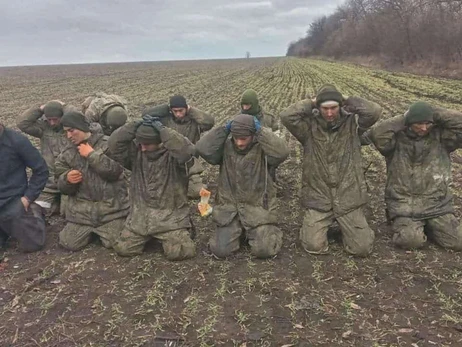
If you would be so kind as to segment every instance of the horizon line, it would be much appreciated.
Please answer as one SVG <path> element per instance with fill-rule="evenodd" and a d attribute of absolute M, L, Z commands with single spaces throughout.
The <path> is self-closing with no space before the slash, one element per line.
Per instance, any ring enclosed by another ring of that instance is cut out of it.
<path fill-rule="evenodd" d="M 287 56 L 256 56 L 248 58 L 244 57 L 216 58 L 206 58 L 190 59 L 158 60 L 150 60 L 128 61 L 116 61 L 94 62 L 81 62 L 59 63 L 48 63 L 42 64 L 8 65 L 0 65 L 0 68 L 10 68 L 33 67 L 41 67 L 62 66 L 85 65 L 113 64 L 141 63 L 146 63 L 169 62 L 176 62 L 199 61 L 204 61 L 227 60 L 245 60 L 267 58 L 282 58 Z"/>

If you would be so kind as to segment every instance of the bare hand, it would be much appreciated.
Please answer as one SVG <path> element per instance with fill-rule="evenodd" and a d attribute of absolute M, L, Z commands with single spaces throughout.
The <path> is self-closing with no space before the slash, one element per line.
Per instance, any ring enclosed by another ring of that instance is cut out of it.
<path fill-rule="evenodd" d="M 25 211 L 28 211 L 29 205 L 30 207 L 30 203 L 28 199 L 29 198 L 24 197 L 21 197 L 21 201 L 24 207 Z"/>
<path fill-rule="evenodd" d="M 68 172 L 67 177 L 67 181 L 72 184 L 76 184 L 81 182 L 83 178 L 82 174 L 80 171 L 76 170 L 72 170 Z"/>
<path fill-rule="evenodd" d="M 86 158 L 95 150 L 87 143 L 83 143 L 78 146 L 78 149 L 81 156 Z"/>

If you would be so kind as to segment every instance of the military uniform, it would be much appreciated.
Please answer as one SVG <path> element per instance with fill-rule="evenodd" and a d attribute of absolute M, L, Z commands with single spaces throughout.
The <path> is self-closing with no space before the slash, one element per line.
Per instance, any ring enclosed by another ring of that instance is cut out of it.
<path fill-rule="evenodd" d="M 19 119 L 17 126 L 20 130 L 29 135 L 40 139 L 40 147 L 41 153 L 47 164 L 49 172 L 49 178 L 46 186 L 36 202 L 43 207 L 48 216 L 61 211 L 61 195 L 57 187 L 55 176 L 55 160 L 60 153 L 69 143 L 62 126 L 52 127 L 43 117 L 45 112 L 38 107 L 32 107 L 23 113 Z M 75 107 L 65 104 L 62 108 L 61 115 L 64 112 L 75 109 Z"/>
<path fill-rule="evenodd" d="M 166 257 L 171 260 L 180 260 L 189 258 L 194 256 L 196 247 L 190 236 L 192 225 L 190 220 L 187 193 L 188 178 L 187 173 L 187 163 L 191 161 L 194 153 L 194 146 L 188 139 L 172 129 L 165 127 L 160 131 L 160 148 L 152 152 L 143 152 L 136 139 L 138 122 L 131 122 L 115 131 L 109 139 L 110 155 L 127 169 L 131 170 L 130 193 L 131 206 L 129 215 L 123 229 L 119 235 L 114 247 L 117 253 L 124 256 L 130 256 L 141 254 L 145 245 L 149 239 L 155 238 L 161 241 Z"/>
<path fill-rule="evenodd" d="M 381 114 L 381 106 L 358 97 L 349 97 L 340 109 L 339 117 L 334 124 L 330 124 L 324 119 L 316 105 L 309 99 L 297 102 L 282 112 L 280 116 L 281 121 L 294 136 L 303 146 L 304 150 L 301 201 L 303 206 L 306 210 L 300 234 L 300 241 L 305 250 L 311 253 L 318 254 L 327 252 L 328 248 L 327 230 L 334 220 L 339 223 L 346 251 L 354 255 L 365 256 L 371 252 L 374 239 L 374 233 L 369 226 L 365 218 L 362 208 L 367 202 L 368 197 L 362 162 L 360 137 L 366 129 L 373 125 L 379 118 Z M 337 92 L 335 89 L 326 93 Z"/>
<path fill-rule="evenodd" d="M 84 247 L 90 242 L 92 233 L 98 234 L 106 248 L 112 247 L 114 237 L 123 226 L 129 210 L 128 192 L 122 166 L 107 156 L 107 137 L 99 133 L 92 133 L 87 142 L 94 150 L 86 159 L 80 155 L 76 146 L 72 144 L 68 145 L 57 158 L 55 173 L 58 180 L 58 188 L 61 192 L 69 197 L 65 215 L 68 223 L 60 233 L 59 237 L 61 245 L 67 249 L 75 251 Z M 72 170 L 79 170 L 83 176 L 82 182 L 76 184 L 68 183 L 67 173 Z"/>
<path fill-rule="evenodd" d="M 269 129 L 263 127 L 254 134 L 254 142 L 244 151 L 236 148 L 233 140 L 225 127 L 219 127 L 212 130 L 197 143 L 196 150 L 207 162 L 213 165 L 220 165 L 220 173 L 218 179 L 218 188 L 212 214 L 213 221 L 216 225 L 216 230 L 209 243 L 211 251 L 218 257 L 227 257 L 240 248 L 240 237 L 244 232 L 251 248 L 251 253 L 256 257 L 265 258 L 277 255 L 282 245 L 282 232 L 277 225 L 278 221 L 276 191 L 275 184 L 268 170 L 270 166 L 276 167 L 284 161 L 289 155 L 289 150 L 286 143 Z"/>
<path fill-rule="evenodd" d="M 209 130 L 214 126 L 215 120 L 213 116 L 194 107 L 190 107 L 185 117 L 180 120 L 176 119 L 172 113 L 168 104 L 163 104 L 158 106 L 151 108 L 144 112 L 144 114 L 155 115 L 159 115 L 164 126 L 173 129 L 190 140 L 194 145 L 200 139 L 201 134 Z M 199 193 L 203 185 L 202 179 L 200 175 L 204 170 L 203 166 L 197 157 L 193 159 L 193 164 L 189 170 L 188 196 L 191 198 L 199 198 Z"/>
<path fill-rule="evenodd" d="M 434 124 L 427 136 L 417 136 L 406 123 L 406 116 L 397 116 L 382 122 L 368 131 L 365 135 L 385 158 L 387 165 L 387 181 L 385 191 L 385 199 L 394 234 L 393 240 L 396 245 L 406 249 L 422 247 L 427 239 L 425 231 L 431 235 L 435 242 L 443 247 L 458 250 L 462 250 L 462 230 L 454 214 L 453 203 L 453 197 L 450 187 L 452 181 L 450 153 L 457 149 L 462 147 L 462 113 L 441 108 L 433 107 L 433 120 Z"/>
<path fill-rule="evenodd" d="M 127 116 L 129 114 L 127 101 L 123 98 L 117 95 L 99 92 L 92 96 L 87 97 L 82 104 L 82 111 L 87 119 L 90 123 L 92 132 L 96 132 L 100 131 L 104 134 L 108 136 L 115 130 L 108 122 L 107 118 L 109 110 L 117 106 L 121 108 L 125 111 Z M 122 126 L 124 122 L 119 122 L 118 126 Z"/>

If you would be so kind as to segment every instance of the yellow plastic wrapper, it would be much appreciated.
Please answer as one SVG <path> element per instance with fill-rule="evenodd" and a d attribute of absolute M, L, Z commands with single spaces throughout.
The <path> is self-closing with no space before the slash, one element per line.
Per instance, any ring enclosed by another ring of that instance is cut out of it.
<path fill-rule="evenodd" d="M 204 217 L 208 216 L 212 213 L 213 209 L 210 205 L 209 203 L 210 195 L 211 197 L 211 192 L 203 188 L 202 188 L 199 193 L 201 198 L 201 200 L 198 204 L 198 209 L 202 217 Z"/>

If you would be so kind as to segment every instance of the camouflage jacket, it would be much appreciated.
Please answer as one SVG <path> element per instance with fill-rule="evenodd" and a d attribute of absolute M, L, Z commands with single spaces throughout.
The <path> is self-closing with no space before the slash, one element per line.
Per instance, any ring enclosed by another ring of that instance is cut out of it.
<path fill-rule="evenodd" d="M 213 165 L 220 165 L 220 173 L 218 179 L 218 189 L 212 215 L 215 222 L 220 226 L 227 226 L 237 214 L 244 228 L 248 229 L 267 224 L 276 224 L 278 220 L 277 213 L 276 187 L 268 171 L 268 166 L 276 167 L 284 161 L 289 155 L 289 149 L 286 143 L 268 128 L 263 128 L 257 133 L 252 148 L 243 152 L 235 149 L 232 137 L 230 137 L 224 127 L 217 127 L 205 135 L 196 145 L 197 152 L 209 163 Z"/>
<path fill-rule="evenodd" d="M 278 130 L 279 129 L 278 120 L 273 114 L 266 112 L 262 109 L 261 109 L 260 113 L 256 115 L 256 117 L 260 122 L 262 126 L 269 128 L 274 132 Z"/>
<path fill-rule="evenodd" d="M 116 219 L 127 217 L 129 210 L 129 204 L 127 187 L 123 172 L 123 167 L 118 163 L 106 155 L 107 149 L 107 137 L 101 134 L 92 134 L 88 141 L 94 150 L 86 159 L 80 155 L 76 146 L 72 144 L 68 145 L 57 158 L 55 172 L 58 182 L 58 187 L 61 192 L 69 196 L 69 200 L 66 209 L 66 218 L 69 222 L 97 227 Z M 83 176 L 83 181 L 77 184 L 72 184 L 67 181 L 67 175 L 70 170 L 79 170 Z"/>
<path fill-rule="evenodd" d="M 86 98 L 82 105 L 82 111 L 87 119 L 91 124 L 91 128 L 94 133 L 97 130 L 101 130 L 104 134 L 109 135 L 109 131 L 106 124 L 105 120 L 103 116 L 106 111 L 110 108 L 114 106 L 119 106 L 125 109 L 128 115 L 128 110 L 127 101 L 123 98 L 117 95 L 111 94 L 107 94 L 100 92 L 92 96 Z"/>
<path fill-rule="evenodd" d="M 329 127 L 317 108 L 313 107 L 311 100 L 307 99 L 295 103 L 281 113 L 280 117 L 282 123 L 303 146 L 304 150 L 301 201 L 304 207 L 323 212 L 333 211 L 336 216 L 340 216 L 350 212 L 366 204 L 367 200 L 367 191 L 362 162 L 360 136 L 379 119 L 382 111 L 380 106 L 375 103 L 356 97 L 349 97 L 340 111 L 339 119 L 334 127 Z"/>
<path fill-rule="evenodd" d="M 62 126 L 58 127 L 57 129 L 53 129 L 43 117 L 43 111 L 38 107 L 32 107 L 23 113 L 20 117 L 17 123 L 17 126 L 20 130 L 29 135 L 40 139 L 40 147 L 41 153 L 47 164 L 49 172 L 49 177 L 44 192 L 51 193 L 59 193 L 55 177 L 55 161 L 62 149 L 66 147 L 70 143 L 67 138 Z M 64 107 L 64 112 L 76 108 L 72 106 L 68 105 Z"/>
<path fill-rule="evenodd" d="M 146 235 L 151 235 L 168 231 L 191 227 L 187 195 L 188 180 L 186 163 L 190 161 L 194 152 L 194 145 L 186 138 L 172 129 L 165 127 L 160 132 L 162 144 L 159 150 L 152 152 L 142 152 L 135 139 L 135 135 L 138 122 L 131 122 L 118 129 L 110 136 L 109 141 L 110 156 L 132 171 L 130 183 L 130 193 L 131 207 L 129 216 L 127 220 L 127 226 L 137 234 Z"/>
<path fill-rule="evenodd" d="M 176 120 L 171 112 L 168 104 L 163 104 L 146 110 L 143 114 L 149 114 L 151 115 L 156 114 L 161 116 L 161 122 L 167 127 L 173 129 L 189 139 L 194 144 L 199 140 L 202 133 L 208 131 L 214 126 L 215 120 L 213 116 L 192 106 L 183 120 L 179 121 Z"/>
<path fill-rule="evenodd" d="M 423 137 L 418 137 L 405 125 L 404 116 L 394 117 L 380 123 L 368 131 L 365 135 L 385 158 L 387 165 L 387 179 L 385 191 L 385 199 L 390 218 L 402 216 L 417 219 L 424 219 L 437 217 L 453 211 L 453 198 L 450 187 L 452 181 L 450 153 L 458 148 L 462 147 L 462 113 L 434 107 L 434 125 L 428 135 Z"/>

